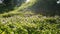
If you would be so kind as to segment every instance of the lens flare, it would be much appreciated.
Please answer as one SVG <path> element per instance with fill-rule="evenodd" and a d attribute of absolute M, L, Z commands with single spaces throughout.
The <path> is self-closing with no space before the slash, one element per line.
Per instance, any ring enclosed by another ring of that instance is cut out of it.
<path fill-rule="evenodd" d="M 60 0 L 56 2 L 58 3 L 56 4 L 59 4 L 60 2 Z"/>
<path fill-rule="evenodd" d="M 27 3 L 31 0 L 26 0 L 26 4 Z"/>

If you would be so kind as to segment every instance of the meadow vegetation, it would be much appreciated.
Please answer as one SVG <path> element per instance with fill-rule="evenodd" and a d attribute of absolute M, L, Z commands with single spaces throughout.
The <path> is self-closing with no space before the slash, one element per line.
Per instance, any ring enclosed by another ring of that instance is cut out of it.
<path fill-rule="evenodd" d="M 10 11 L 8 9 L 9 12 L 0 13 L 0 34 L 60 34 L 60 16 L 57 15 L 53 16 L 45 16 L 39 13 L 37 14 L 36 15 L 35 11 L 34 11 L 30 9 L 29 8 L 33 6 L 33 4 L 34 6 L 36 2 L 36 0 L 30 0 L 30 2 L 28 3 L 24 3 L 19 7 L 15 7 L 14 10 Z M 35 3 L 34 3 L 34 2 L 35 2 Z"/>

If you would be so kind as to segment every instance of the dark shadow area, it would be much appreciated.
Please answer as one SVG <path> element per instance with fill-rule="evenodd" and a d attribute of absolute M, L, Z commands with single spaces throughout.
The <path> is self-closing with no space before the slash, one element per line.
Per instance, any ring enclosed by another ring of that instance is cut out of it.
<path fill-rule="evenodd" d="M 21 4 L 22 4 L 26 1 L 24 0 L 4 0 L 2 4 L 0 4 L 0 14 L 6 12 L 8 12 L 14 10 L 15 7 L 17 7 L 17 8 L 21 6 Z"/>
<path fill-rule="evenodd" d="M 0 14 L 6 12 L 8 12 L 14 10 L 14 6 L 8 6 L 0 5 Z"/>
<path fill-rule="evenodd" d="M 60 4 L 57 4 L 57 0 L 38 0 L 37 3 L 36 3 L 30 8 L 34 11 L 35 11 L 36 14 L 41 14 L 45 16 L 52 16 L 59 15 L 60 17 Z"/>

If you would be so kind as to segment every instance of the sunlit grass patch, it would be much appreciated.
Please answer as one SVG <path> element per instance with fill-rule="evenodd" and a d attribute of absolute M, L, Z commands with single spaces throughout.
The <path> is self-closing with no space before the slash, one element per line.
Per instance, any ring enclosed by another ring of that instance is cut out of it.
<path fill-rule="evenodd" d="M 36 14 L 32 11 L 31 10 L 28 10 L 28 11 L 24 10 L 25 8 L 30 7 L 31 5 L 33 5 L 35 0 L 30 0 L 30 2 L 29 3 L 22 4 L 22 6 L 18 8 L 16 8 L 16 10 L 11 11 L 7 13 L 0 14 L 0 34 L 60 34 L 60 17 L 59 16 L 54 16 L 54 17 L 47 17 L 39 14 Z M 30 3 L 31 2 L 31 3 Z"/>

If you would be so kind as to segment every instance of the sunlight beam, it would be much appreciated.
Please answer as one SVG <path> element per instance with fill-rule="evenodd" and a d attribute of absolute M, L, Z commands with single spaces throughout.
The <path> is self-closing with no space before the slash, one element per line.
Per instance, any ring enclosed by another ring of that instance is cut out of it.
<path fill-rule="evenodd" d="M 26 0 L 26 3 L 30 2 L 30 0 Z"/>

